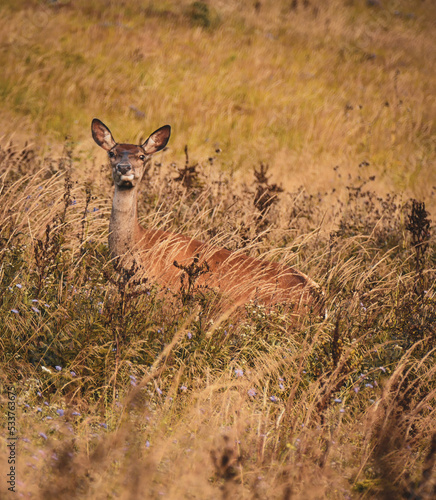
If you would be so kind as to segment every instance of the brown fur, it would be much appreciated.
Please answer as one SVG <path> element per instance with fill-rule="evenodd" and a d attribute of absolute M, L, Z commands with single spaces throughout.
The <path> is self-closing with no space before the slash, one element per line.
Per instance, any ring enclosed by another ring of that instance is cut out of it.
<path fill-rule="evenodd" d="M 166 146 L 170 135 L 170 127 L 166 126 L 154 132 L 143 145 L 117 144 L 106 126 L 95 118 L 92 123 L 92 133 L 96 143 L 109 152 L 115 186 L 115 190 L 110 225 L 109 246 L 112 258 L 119 258 L 123 267 L 131 268 L 134 263 L 139 266 L 142 273 L 151 281 L 172 289 L 180 288 L 183 266 L 189 266 L 197 257 L 199 267 L 206 262 L 208 270 L 197 278 L 196 285 L 201 288 L 215 290 L 225 297 L 229 304 L 236 305 L 247 303 L 251 298 L 268 305 L 283 302 L 295 305 L 295 310 L 305 311 L 312 306 L 322 315 L 321 299 L 322 293 L 319 286 L 305 274 L 293 268 L 279 264 L 255 259 L 238 252 L 231 252 L 222 248 L 217 248 L 184 235 L 157 230 L 145 229 L 139 225 L 137 214 L 137 194 L 139 184 L 150 163 L 151 155 Z M 174 265 L 175 260 L 179 266 Z"/>

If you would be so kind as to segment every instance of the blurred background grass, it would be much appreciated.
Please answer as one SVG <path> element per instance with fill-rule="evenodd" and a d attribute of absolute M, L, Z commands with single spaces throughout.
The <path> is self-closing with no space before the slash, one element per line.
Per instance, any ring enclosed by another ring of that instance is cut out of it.
<path fill-rule="evenodd" d="M 171 158 L 182 159 L 184 144 L 188 144 L 196 157 L 207 157 L 220 147 L 223 167 L 248 174 L 261 160 L 270 164 L 270 170 L 287 190 L 302 185 L 309 190 L 327 189 L 341 182 L 331 169 L 338 165 L 344 177 L 362 168 L 377 175 L 375 189 L 403 191 L 428 200 L 436 183 L 435 155 L 436 93 L 436 4 L 431 0 L 393 0 L 389 1 L 347 0 L 255 0 L 193 2 L 189 0 L 152 2 L 148 0 L 84 1 L 3 0 L 0 7 L 0 106 L 0 134 L 2 141 L 31 139 L 44 148 L 59 149 L 67 135 L 88 158 L 97 154 L 88 129 L 94 115 L 108 124 L 118 141 L 137 141 L 165 123 L 172 124 Z"/>

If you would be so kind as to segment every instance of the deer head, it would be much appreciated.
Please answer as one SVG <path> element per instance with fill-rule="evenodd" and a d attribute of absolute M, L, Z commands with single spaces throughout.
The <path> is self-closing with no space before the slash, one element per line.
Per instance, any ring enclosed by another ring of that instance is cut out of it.
<path fill-rule="evenodd" d="M 165 147 L 170 137 L 171 127 L 166 125 L 158 129 L 150 135 L 148 139 L 141 145 L 125 144 L 118 144 L 114 139 L 108 127 L 99 120 L 95 118 L 92 122 L 91 129 L 93 138 L 98 145 L 107 151 L 112 169 L 112 174 L 116 188 L 123 190 L 130 190 L 139 184 L 145 172 L 149 169 L 151 156 Z"/>

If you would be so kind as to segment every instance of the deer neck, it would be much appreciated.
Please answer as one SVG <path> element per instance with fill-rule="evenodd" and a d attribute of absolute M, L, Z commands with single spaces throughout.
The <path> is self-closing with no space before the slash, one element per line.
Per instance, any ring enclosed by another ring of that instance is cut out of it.
<path fill-rule="evenodd" d="M 141 236 L 143 230 L 139 224 L 137 213 L 137 186 L 130 189 L 121 189 L 115 185 L 115 192 L 113 200 L 112 210 L 109 227 L 109 247 L 112 258 L 123 256 L 134 251 Z"/>

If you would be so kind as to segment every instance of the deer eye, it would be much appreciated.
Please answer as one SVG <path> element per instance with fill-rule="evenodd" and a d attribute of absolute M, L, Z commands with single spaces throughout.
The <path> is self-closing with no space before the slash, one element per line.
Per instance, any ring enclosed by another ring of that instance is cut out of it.
<path fill-rule="evenodd" d="M 109 151 L 108 154 L 109 157 L 112 158 L 116 155 L 115 154 L 113 151 Z"/>
<path fill-rule="evenodd" d="M 139 159 L 143 161 L 144 159 L 145 161 L 145 155 L 141 155 L 140 154 Z"/>

